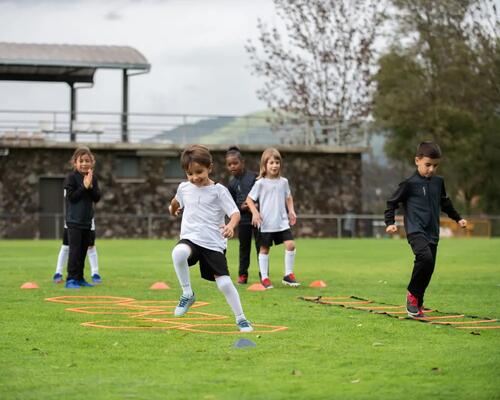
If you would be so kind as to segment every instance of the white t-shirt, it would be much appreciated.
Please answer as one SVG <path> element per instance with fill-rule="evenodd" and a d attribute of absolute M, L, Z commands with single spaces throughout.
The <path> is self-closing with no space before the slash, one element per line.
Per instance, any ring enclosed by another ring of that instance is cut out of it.
<path fill-rule="evenodd" d="M 281 177 L 275 179 L 264 178 L 258 179 L 252 188 L 248 196 L 253 200 L 259 203 L 259 211 L 261 216 L 261 220 L 260 232 L 279 232 L 290 228 L 286 206 L 286 200 L 291 194 L 287 178 Z"/>
<path fill-rule="evenodd" d="M 223 252 L 227 246 L 227 239 L 222 236 L 220 226 L 225 224 L 225 216 L 230 216 L 235 213 L 239 213 L 238 209 L 227 188 L 220 184 L 199 187 L 189 182 L 182 182 L 179 186 L 175 198 L 183 209 L 182 216 L 180 239 L 187 239 L 200 246 L 211 250 Z"/>

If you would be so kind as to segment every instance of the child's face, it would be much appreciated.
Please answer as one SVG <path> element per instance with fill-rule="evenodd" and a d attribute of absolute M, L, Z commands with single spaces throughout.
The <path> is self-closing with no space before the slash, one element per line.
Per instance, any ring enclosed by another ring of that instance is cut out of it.
<path fill-rule="evenodd" d="M 206 186 L 210 184 L 209 174 L 211 173 L 212 167 L 207 168 L 207 167 L 195 162 L 192 162 L 186 171 L 188 181 L 195 185 L 199 187 Z"/>
<path fill-rule="evenodd" d="M 83 154 L 77 158 L 74 164 L 74 168 L 80 173 L 84 175 L 86 175 L 93 167 L 93 161 L 91 157 L 87 154 Z"/>
<path fill-rule="evenodd" d="M 234 176 L 239 175 L 243 172 L 244 168 L 244 162 L 239 157 L 234 155 L 231 155 L 226 157 L 226 166 L 229 172 Z"/>
<path fill-rule="evenodd" d="M 278 158 L 272 157 L 271 157 L 267 160 L 266 167 L 266 176 L 272 178 L 278 177 L 280 172 L 281 162 Z"/>
<path fill-rule="evenodd" d="M 440 159 L 436 159 L 427 157 L 416 157 L 415 159 L 415 163 L 417 167 L 418 173 L 422 176 L 428 178 L 432 177 L 436 172 L 440 161 Z"/>

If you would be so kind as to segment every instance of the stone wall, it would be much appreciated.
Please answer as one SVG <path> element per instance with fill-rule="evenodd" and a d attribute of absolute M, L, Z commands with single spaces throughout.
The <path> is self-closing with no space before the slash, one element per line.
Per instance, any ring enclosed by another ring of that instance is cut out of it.
<path fill-rule="evenodd" d="M 98 236 L 107 238 L 118 237 L 136 238 L 143 237 L 177 237 L 181 221 L 168 215 L 168 205 L 181 179 L 165 179 L 165 164 L 167 159 L 178 159 L 182 149 L 175 146 L 145 146 L 129 144 L 89 144 L 97 159 L 96 172 L 102 191 L 102 199 L 96 206 L 95 216 Z M 322 147 L 280 147 L 284 162 L 283 176 L 289 179 L 296 209 L 299 219 L 294 231 L 297 237 L 322 237 L 337 236 L 336 225 L 327 220 L 310 216 L 324 214 L 343 214 L 348 211 L 356 213 L 361 212 L 361 149 L 345 149 Z M 0 148 L 7 149 L 8 154 L 0 157 L 0 238 L 33 238 L 44 237 L 40 233 L 40 194 L 39 183 L 41 178 L 63 178 L 71 169 L 68 162 L 76 146 L 66 143 L 34 143 L 12 144 L 0 141 Z M 230 180 L 224 164 L 225 147 L 210 146 L 214 159 L 213 179 L 225 184 Z M 117 159 L 124 156 L 138 157 L 139 163 L 139 175 L 134 178 L 121 178 L 117 176 Z M 265 149 L 261 147 L 241 146 L 248 168 L 257 171 L 261 153 Z M 300 215 L 309 216 L 300 220 Z"/>

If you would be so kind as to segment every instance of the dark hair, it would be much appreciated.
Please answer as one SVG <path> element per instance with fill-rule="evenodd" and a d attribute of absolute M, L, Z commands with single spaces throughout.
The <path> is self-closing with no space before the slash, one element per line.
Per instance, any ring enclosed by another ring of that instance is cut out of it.
<path fill-rule="evenodd" d="M 212 157 L 207 147 L 200 145 L 191 145 L 185 149 L 181 155 L 181 160 L 180 158 L 181 166 L 185 172 L 188 170 L 191 163 L 195 162 L 207 168 L 211 167 L 213 162 Z"/>
<path fill-rule="evenodd" d="M 83 146 L 76 149 L 73 154 L 70 161 L 72 166 L 73 166 L 80 157 L 84 155 L 88 155 L 93 163 L 95 163 L 95 158 L 91 151 L 88 147 Z"/>
<path fill-rule="evenodd" d="M 437 159 L 442 157 L 442 153 L 440 148 L 438 144 L 434 142 L 430 141 L 425 141 L 423 142 L 422 142 L 417 146 L 416 157 L 422 158 L 423 157 L 428 157 L 432 159 Z"/>
<path fill-rule="evenodd" d="M 237 146 L 230 146 L 226 152 L 225 157 L 234 156 L 241 160 L 243 160 L 243 157 L 240 150 Z"/>

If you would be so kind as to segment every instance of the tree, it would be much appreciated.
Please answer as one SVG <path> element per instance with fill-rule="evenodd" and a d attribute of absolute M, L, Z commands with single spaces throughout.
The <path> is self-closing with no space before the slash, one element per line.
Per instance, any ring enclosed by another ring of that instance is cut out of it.
<path fill-rule="evenodd" d="M 388 131 L 387 153 L 394 160 L 412 160 L 417 143 L 423 140 L 434 140 L 441 145 L 444 155 L 443 169 L 446 174 L 450 191 L 462 198 L 467 213 L 479 209 L 475 206 L 479 198 L 482 203 L 482 209 L 489 212 L 500 211 L 500 181 L 497 174 L 491 172 L 500 168 L 500 61 L 498 28 L 499 21 L 493 1 L 455 0 L 392 0 L 397 10 L 396 19 L 399 24 L 398 39 L 389 52 L 380 59 L 380 68 L 376 76 L 378 87 L 375 96 L 374 115 L 378 124 Z M 406 45 L 400 45 L 401 37 L 406 37 Z"/>
<path fill-rule="evenodd" d="M 245 46 L 249 54 L 253 73 L 265 79 L 264 85 L 257 93 L 258 98 L 265 101 L 273 113 L 272 121 L 275 126 L 291 122 L 297 124 L 305 123 L 307 132 L 302 138 L 302 142 L 308 144 L 320 143 L 345 144 L 354 130 L 370 115 L 374 88 L 373 75 L 376 64 L 376 40 L 382 28 L 383 14 L 383 2 L 375 0 L 274 0 L 277 13 L 283 24 L 281 29 L 274 27 L 270 28 L 259 19 L 258 23 L 260 48 L 250 42 Z"/>

